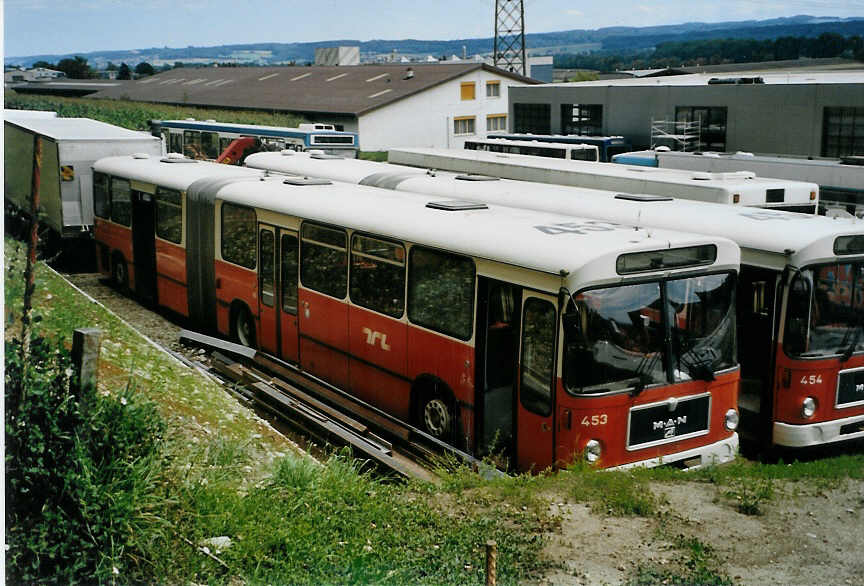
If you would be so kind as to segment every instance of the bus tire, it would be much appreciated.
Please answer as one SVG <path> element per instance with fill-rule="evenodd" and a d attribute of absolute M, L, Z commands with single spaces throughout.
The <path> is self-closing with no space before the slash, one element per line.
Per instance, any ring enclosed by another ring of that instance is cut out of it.
<path fill-rule="evenodd" d="M 414 420 L 417 427 L 429 435 L 447 443 L 452 444 L 455 437 L 456 421 L 454 402 L 446 386 L 440 381 L 436 381 L 426 384 L 416 390 L 416 399 Z"/>
<path fill-rule="evenodd" d="M 117 254 L 112 258 L 111 273 L 111 282 L 121 293 L 127 293 L 129 286 L 129 278 L 128 267 L 122 255 Z"/>
<path fill-rule="evenodd" d="M 233 340 L 242 345 L 251 348 L 256 348 L 255 325 L 251 313 L 245 304 L 237 303 L 232 307 L 230 323 L 230 333 Z"/>

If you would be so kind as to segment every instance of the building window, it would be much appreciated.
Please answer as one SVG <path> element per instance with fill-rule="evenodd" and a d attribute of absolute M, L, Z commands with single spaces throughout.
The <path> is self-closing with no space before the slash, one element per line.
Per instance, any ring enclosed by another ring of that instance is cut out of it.
<path fill-rule="evenodd" d="M 823 113 L 822 157 L 840 157 L 858 154 L 864 154 L 864 107 L 825 107 Z"/>
<path fill-rule="evenodd" d="M 487 116 L 486 121 L 486 131 L 506 131 L 507 122 L 507 118 L 506 114 L 492 114 Z"/>
<path fill-rule="evenodd" d="M 602 127 L 602 114 L 603 106 L 600 104 L 561 104 L 561 133 L 567 135 L 599 136 L 603 134 Z"/>
<path fill-rule="evenodd" d="M 462 82 L 461 85 L 461 100 L 475 100 L 475 82 Z"/>
<path fill-rule="evenodd" d="M 475 133 L 475 117 L 458 117 L 454 118 L 454 134 L 459 135 L 469 135 Z"/>
<path fill-rule="evenodd" d="M 545 134 L 550 134 L 551 124 L 550 120 L 551 116 L 551 104 L 513 103 L 513 110 L 514 115 L 513 130 L 514 133 Z"/>
<path fill-rule="evenodd" d="M 486 98 L 496 98 L 500 97 L 500 81 L 486 81 Z"/>
<path fill-rule="evenodd" d="M 697 150 L 706 151 L 725 152 L 726 146 L 727 107 L 719 107 L 677 106 L 676 111 L 676 122 L 683 123 L 699 122 L 699 141 Z"/>

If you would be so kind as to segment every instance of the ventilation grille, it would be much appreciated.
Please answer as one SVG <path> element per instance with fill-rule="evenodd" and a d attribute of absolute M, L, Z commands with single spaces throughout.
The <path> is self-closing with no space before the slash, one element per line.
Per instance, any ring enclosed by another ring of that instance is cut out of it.
<path fill-rule="evenodd" d="M 670 196 L 643 194 L 616 194 L 614 199 L 643 202 L 672 201 L 675 199 Z"/>
<path fill-rule="evenodd" d="M 436 201 L 427 203 L 426 206 L 428 208 L 447 211 L 463 211 L 488 209 L 488 204 L 466 200 L 446 200 L 444 201 Z"/>
<path fill-rule="evenodd" d="M 297 186 L 318 185 L 330 185 L 333 183 L 327 179 L 304 177 L 290 177 L 283 180 L 283 184 L 293 185 Z"/>

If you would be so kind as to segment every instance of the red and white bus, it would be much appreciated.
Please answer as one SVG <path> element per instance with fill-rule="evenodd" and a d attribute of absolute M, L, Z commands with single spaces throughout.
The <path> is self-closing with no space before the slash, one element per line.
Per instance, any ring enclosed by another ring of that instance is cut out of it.
<path fill-rule="evenodd" d="M 679 200 L 670 197 L 617 194 L 613 192 L 456 174 L 367 161 L 322 158 L 304 153 L 289 156 L 264 152 L 249 159 L 248 166 L 351 182 L 440 197 L 450 197 L 599 219 L 644 227 L 683 230 L 730 238 L 742 248 L 742 264 L 738 290 L 738 341 L 742 371 L 741 401 L 742 433 L 753 431 L 761 443 L 800 447 L 864 438 L 864 294 L 864 221 L 854 218 L 830 218 L 779 211 Z"/>
<path fill-rule="evenodd" d="M 218 165 L 202 162 L 181 164 L 119 156 L 96 162 L 95 171 L 104 176 L 109 207 L 115 195 L 144 202 L 148 193 L 156 214 L 134 214 L 130 228 L 102 215 L 96 232 L 108 258 L 120 250 L 120 232 L 132 244 L 152 238 L 154 248 L 170 245 L 158 231 L 160 194 L 166 185 L 181 198 L 173 213 L 182 228 L 177 255 L 185 261 L 186 291 L 159 289 L 155 302 L 164 307 L 185 307 L 196 326 L 232 337 L 299 365 L 302 369 L 476 455 L 502 452 L 516 470 L 543 469 L 582 457 L 606 467 L 679 462 L 689 466 L 730 460 L 736 452 L 738 368 L 735 352 L 734 288 L 741 251 L 730 240 L 662 230 L 645 231 L 611 222 L 404 194 L 373 188 L 298 177 L 216 174 L 194 180 L 188 169 L 216 170 Z M 109 228 L 118 232 L 111 242 L 102 240 Z"/>

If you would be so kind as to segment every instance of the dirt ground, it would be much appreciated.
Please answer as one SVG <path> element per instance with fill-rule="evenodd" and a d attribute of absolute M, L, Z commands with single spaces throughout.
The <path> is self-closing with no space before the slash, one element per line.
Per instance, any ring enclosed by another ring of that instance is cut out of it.
<path fill-rule="evenodd" d="M 592 513 L 588 505 L 553 505 L 552 512 L 561 516 L 561 528 L 549 537 L 546 553 L 549 559 L 560 564 L 561 569 L 547 576 L 544 584 L 625 584 L 641 565 L 667 569 L 686 567 L 688 553 L 673 544 L 674 536 L 694 537 L 712 548 L 719 572 L 728 576 L 736 585 L 864 585 L 864 481 L 844 481 L 841 486 L 821 490 L 809 482 L 777 483 L 773 498 L 763 506 L 762 515 L 745 515 L 713 485 L 702 483 L 683 483 L 655 484 L 652 489 L 663 504 L 657 517 L 603 517 Z"/>
<path fill-rule="evenodd" d="M 546 537 L 545 557 L 555 567 L 538 584 L 571 585 L 592 584 L 622 584 L 632 580 L 638 569 L 648 567 L 686 576 L 691 553 L 680 545 L 681 538 L 694 538 L 711 548 L 710 560 L 719 575 L 726 575 L 736 585 L 864 585 L 864 481 L 848 480 L 839 485 L 826 487 L 813 481 L 774 482 L 774 496 L 763 505 L 761 515 L 746 515 L 738 511 L 736 503 L 714 485 L 694 482 L 655 483 L 651 488 L 660 504 L 658 514 L 651 517 L 611 517 L 593 512 L 588 504 L 552 503 L 549 513 L 560 518 L 560 526 Z M 174 350 L 183 351 L 177 342 L 180 327 L 102 283 L 96 274 L 66 275 L 70 281 L 155 341 Z"/>

